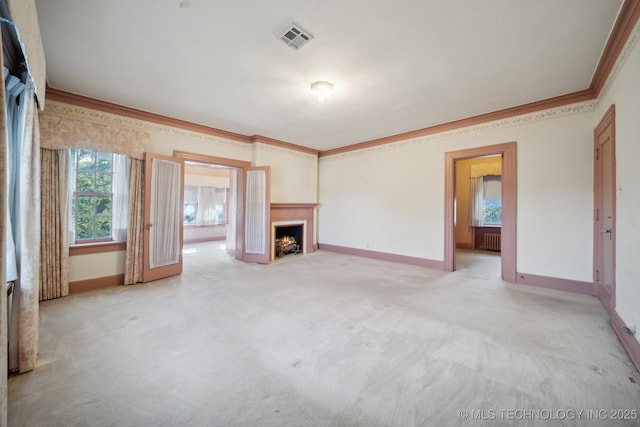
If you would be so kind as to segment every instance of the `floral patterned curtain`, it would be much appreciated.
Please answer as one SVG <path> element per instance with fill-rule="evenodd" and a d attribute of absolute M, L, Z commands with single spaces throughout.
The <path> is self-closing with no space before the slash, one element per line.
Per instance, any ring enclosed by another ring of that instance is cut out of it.
<path fill-rule="evenodd" d="M 144 162 L 141 160 L 130 158 L 129 163 L 129 220 L 127 232 L 127 246 L 125 258 L 125 271 L 124 284 L 129 285 L 142 282 L 143 258 L 143 244 L 144 218 L 143 214 L 144 202 L 144 185 L 143 166 Z"/>
<path fill-rule="evenodd" d="M 13 231 L 19 275 L 13 292 L 9 340 L 9 370 L 22 373 L 34 369 L 37 355 L 39 335 L 39 312 L 40 244 L 40 155 L 38 118 L 33 83 L 28 79 L 20 103 L 22 117 L 19 141 L 19 152 L 11 156 L 12 162 L 19 162 L 12 167 L 18 167 L 19 196 L 15 202 L 20 214 L 20 221 L 13 225 Z"/>
<path fill-rule="evenodd" d="M 69 295 L 69 264 L 68 260 L 69 244 L 68 237 L 69 233 L 68 206 L 68 150 L 49 150 L 41 148 L 41 217 L 40 288 L 39 297 L 41 301 Z"/>

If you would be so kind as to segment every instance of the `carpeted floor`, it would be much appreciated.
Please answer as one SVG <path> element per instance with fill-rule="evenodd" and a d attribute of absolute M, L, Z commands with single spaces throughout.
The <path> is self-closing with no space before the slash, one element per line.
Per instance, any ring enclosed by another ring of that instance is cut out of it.
<path fill-rule="evenodd" d="M 639 425 L 640 409 L 640 378 L 612 331 L 601 303 L 593 297 L 505 283 L 499 279 L 499 256 L 459 252 L 457 272 L 449 273 L 321 251 L 305 255 L 290 255 L 267 266 L 241 263 L 229 257 L 218 243 L 187 246 L 183 275 L 147 284 L 83 293 L 41 304 L 40 357 L 36 371 L 9 379 L 9 425 L 14 426 L 314 426 Z M 636 411 L 636 420 L 612 421 L 616 409 Z"/>

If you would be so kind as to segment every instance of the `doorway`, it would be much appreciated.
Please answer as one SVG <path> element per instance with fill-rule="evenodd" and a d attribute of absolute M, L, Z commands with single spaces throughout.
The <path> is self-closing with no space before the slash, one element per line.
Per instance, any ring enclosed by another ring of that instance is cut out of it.
<path fill-rule="evenodd" d="M 467 159 L 497 155 L 502 157 L 502 186 L 501 191 L 502 213 L 501 238 L 501 279 L 511 282 L 516 282 L 516 193 L 517 189 L 516 182 L 516 142 L 507 143 L 449 152 L 445 154 L 445 227 L 444 260 L 446 271 L 456 271 L 456 162 Z"/>
<path fill-rule="evenodd" d="M 455 164 L 456 183 L 455 190 L 456 263 L 455 267 L 457 271 L 464 270 L 464 274 L 469 274 L 475 277 L 492 278 L 501 278 L 501 220 L 502 216 L 501 201 L 502 155 L 492 155 L 459 160 Z"/>
<path fill-rule="evenodd" d="M 183 159 L 186 164 L 192 166 L 193 178 L 189 183 L 185 177 L 185 187 L 183 191 L 185 195 L 185 243 L 217 242 L 221 244 L 224 238 L 225 251 L 237 259 L 242 259 L 242 246 L 239 241 L 242 237 L 242 209 L 237 209 L 242 203 L 242 192 L 237 190 L 241 185 L 242 170 L 250 166 L 250 162 L 185 152 L 175 150 L 174 157 Z M 198 206 L 198 192 L 207 199 L 208 206 Z M 198 207 L 202 210 L 207 209 L 208 213 L 197 218 Z M 190 226 L 197 229 L 188 230 Z M 206 190 L 197 187 L 208 187 Z"/>
<path fill-rule="evenodd" d="M 230 205 L 231 191 L 235 191 L 232 178 L 235 170 L 229 167 L 213 164 L 185 161 L 184 166 L 183 209 L 183 239 L 184 247 L 197 243 L 216 242 L 224 245 L 229 236 L 229 228 L 235 224 L 235 219 L 231 218 L 233 211 Z"/>

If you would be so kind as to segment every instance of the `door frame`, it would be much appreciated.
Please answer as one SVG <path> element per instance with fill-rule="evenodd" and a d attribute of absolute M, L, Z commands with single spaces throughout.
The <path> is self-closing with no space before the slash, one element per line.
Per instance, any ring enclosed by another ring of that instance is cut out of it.
<path fill-rule="evenodd" d="M 612 104 L 605 113 L 600 121 L 594 130 L 594 187 L 593 236 L 594 240 L 593 257 L 593 277 L 596 294 L 603 304 L 609 313 L 613 313 L 616 305 L 616 232 L 616 185 L 615 132 L 615 104 Z M 598 270 L 602 270 L 602 266 L 600 262 L 603 250 L 600 237 L 600 225 L 596 219 L 599 215 L 598 210 L 602 208 L 603 201 L 600 186 L 603 170 L 601 162 L 598 162 L 599 136 L 610 128 L 610 139 L 612 154 L 611 176 L 612 218 L 611 230 L 612 246 L 612 281 L 610 290 L 600 284 L 596 279 Z"/>
<path fill-rule="evenodd" d="M 251 166 L 251 162 L 208 155 L 178 150 L 173 150 L 173 157 L 184 159 L 182 160 L 223 166 L 236 169 L 238 178 L 236 191 L 237 191 L 236 199 L 238 203 L 236 210 L 236 216 L 235 220 L 236 228 L 236 232 L 235 259 L 242 260 L 242 245 L 244 233 L 244 219 L 243 186 L 243 170 Z"/>
<path fill-rule="evenodd" d="M 445 212 L 444 261 L 445 271 L 455 271 L 456 262 L 455 257 L 456 246 L 455 237 L 455 210 L 456 196 L 455 192 L 456 184 L 455 174 L 456 170 L 456 161 L 473 158 L 494 155 L 502 155 L 502 206 L 503 216 L 501 230 L 501 276 L 503 280 L 515 283 L 517 275 L 516 271 L 517 249 L 516 240 L 517 230 L 516 226 L 517 214 L 516 206 L 517 202 L 517 142 L 505 143 L 460 150 L 445 153 Z"/>

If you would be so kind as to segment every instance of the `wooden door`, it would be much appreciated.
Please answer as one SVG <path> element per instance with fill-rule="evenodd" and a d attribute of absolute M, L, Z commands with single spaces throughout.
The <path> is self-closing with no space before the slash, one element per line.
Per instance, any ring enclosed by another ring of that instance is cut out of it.
<path fill-rule="evenodd" d="M 263 167 L 250 167 L 244 168 L 243 179 L 244 223 L 242 251 L 242 259 L 246 262 L 269 263 L 270 257 L 270 166 Z"/>
<path fill-rule="evenodd" d="M 154 154 L 145 153 L 145 190 L 144 194 L 145 202 L 144 221 L 143 282 L 149 281 L 180 274 L 182 270 L 183 214 L 183 197 L 184 163 L 182 159 Z"/>
<path fill-rule="evenodd" d="M 594 278 L 597 294 L 610 313 L 615 307 L 615 244 L 616 240 L 615 229 L 615 191 L 616 187 L 615 172 L 615 109 L 613 104 L 594 131 Z"/>

